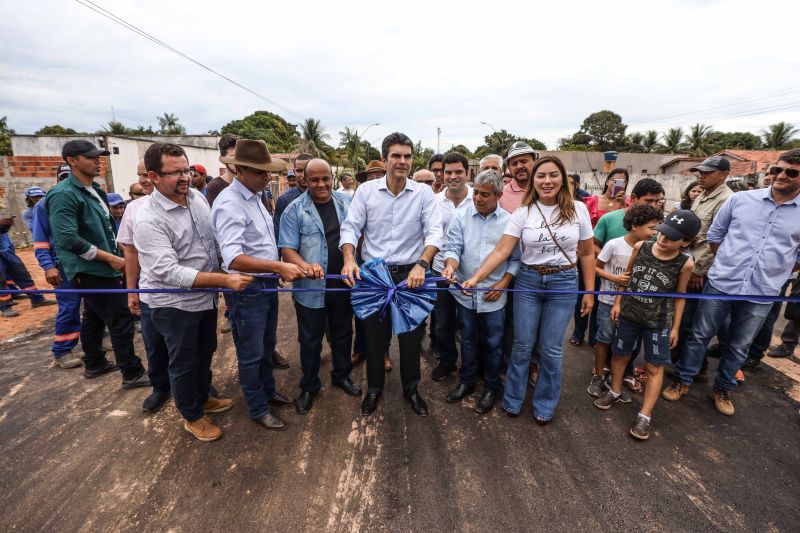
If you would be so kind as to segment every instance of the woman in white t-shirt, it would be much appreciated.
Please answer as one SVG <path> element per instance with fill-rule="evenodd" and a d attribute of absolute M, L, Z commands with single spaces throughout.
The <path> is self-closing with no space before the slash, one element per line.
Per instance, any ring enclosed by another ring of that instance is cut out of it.
<path fill-rule="evenodd" d="M 516 246 L 520 246 L 522 265 L 515 283 L 516 291 L 575 291 L 578 287 L 576 263 L 580 260 L 586 290 L 593 291 L 595 286 L 594 267 L 593 231 L 588 210 L 581 202 L 576 202 L 566 180 L 567 173 L 561 160 L 555 157 L 543 157 L 533 165 L 532 186 L 528 187 L 520 207 L 513 213 L 501 240 L 472 278 L 461 284 L 466 288 L 473 288 L 507 259 Z M 563 339 L 578 295 L 553 292 L 516 292 L 513 299 L 514 331 L 513 349 L 507 372 L 502 408 L 511 416 L 519 415 L 525 398 L 532 349 L 538 344 L 540 352 L 539 375 L 533 398 L 533 409 L 536 422 L 542 425 L 552 420 L 560 395 Z M 587 294 L 582 297 L 581 315 L 588 315 L 594 303 L 593 295 Z"/>

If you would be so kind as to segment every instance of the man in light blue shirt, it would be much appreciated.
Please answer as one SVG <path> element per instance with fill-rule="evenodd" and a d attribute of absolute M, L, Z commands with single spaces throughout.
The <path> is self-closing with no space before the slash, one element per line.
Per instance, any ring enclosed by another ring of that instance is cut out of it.
<path fill-rule="evenodd" d="M 298 414 L 305 414 L 311 409 L 314 399 L 321 388 L 319 376 L 322 342 L 328 325 L 332 356 L 331 384 L 352 396 L 361 396 L 361 387 L 350 379 L 353 311 L 349 292 L 341 280 L 324 279 L 326 274 L 340 274 L 343 267 L 342 253 L 339 249 L 340 227 L 346 216 L 351 199 L 350 195 L 332 191 L 333 178 L 330 165 L 322 159 L 311 159 L 305 167 L 307 190 L 288 206 L 282 216 L 279 244 L 284 261 L 297 265 L 301 270 L 313 272 L 313 277 L 295 282 L 294 287 L 302 291 L 294 293 L 303 377 L 300 381 L 301 393 L 294 404 Z"/>
<path fill-rule="evenodd" d="M 392 133 L 382 141 L 382 157 L 387 169 L 386 177 L 361 184 L 350 206 L 347 217 L 341 227 L 340 247 L 344 258 L 342 273 L 348 277 L 347 284 L 351 286 L 360 276 L 354 253 L 363 233 L 362 255 L 364 259 L 383 258 L 389 266 L 395 284 L 406 278 L 409 287 L 414 288 L 421 286 L 435 254 L 442 246 L 441 215 L 431 188 L 410 178 L 413 142 L 403 133 Z M 362 404 L 362 416 L 370 416 L 375 410 L 385 382 L 384 359 L 386 340 L 391 337 L 392 324 L 390 320 L 381 320 L 379 312 L 364 320 L 368 389 Z M 420 344 L 423 330 L 421 326 L 414 330 L 397 336 L 400 346 L 400 369 L 404 395 L 417 415 L 428 416 L 427 406 L 416 388 L 420 378 Z"/>
<path fill-rule="evenodd" d="M 507 298 L 504 291 L 478 291 L 465 294 L 454 288 L 450 291 L 456 301 L 456 313 L 461 332 L 461 354 L 462 362 L 459 374 L 460 384 L 446 395 L 447 402 L 457 402 L 475 391 L 476 373 L 479 355 L 479 346 L 485 349 L 484 383 L 485 390 L 475 409 L 478 414 L 488 413 L 494 405 L 497 392 L 501 385 L 499 374 L 502 357 L 502 344 L 504 329 L 504 310 Z M 447 231 L 447 243 L 443 254 L 445 265 L 442 275 L 454 281 L 462 281 L 472 277 L 503 236 L 510 214 L 498 205 L 504 186 L 502 177 L 492 169 L 480 173 L 475 179 L 471 206 L 454 214 Z M 506 289 L 520 268 L 518 246 L 506 263 L 502 264 L 480 284 L 479 288 Z"/>
<path fill-rule="evenodd" d="M 225 188 L 214 201 L 210 220 L 220 249 L 224 269 L 230 273 L 238 272 L 251 274 L 276 273 L 285 281 L 292 281 L 306 277 L 311 272 L 304 272 L 296 265 L 279 261 L 273 221 L 261 198 L 272 171 L 282 168 L 283 162 L 273 162 L 265 141 L 240 139 L 236 143 L 234 155 L 219 158 L 221 162 L 236 166 L 236 176 L 229 187 Z M 275 349 L 278 312 L 278 292 L 232 292 L 229 301 L 230 311 L 234 325 L 233 332 L 236 347 L 240 382 L 250 416 L 256 422 L 270 430 L 284 430 L 288 426 L 270 412 L 269 406 L 290 406 L 295 400 L 277 392 L 274 379 L 272 355 Z M 275 279 L 256 278 L 250 286 L 253 290 L 277 288 Z"/>
<path fill-rule="evenodd" d="M 706 238 L 716 255 L 703 291 L 704 294 L 779 296 L 783 285 L 800 262 L 800 149 L 786 151 L 769 171 L 774 178 L 770 188 L 736 193 L 725 203 L 716 216 Z M 665 399 L 675 401 L 688 392 L 689 386 L 699 371 L 708 342 L 719 330 L 726 317 L 730 315 L 729 339 L 723 350 L 715 378 L 714 393 L 716 407 L 721 413 L 729 416 L 735 413 L 728 394 L 736 385 L 735 375 L 747 357 L 749 347 L 771 308 L 771 302 L 744 301 L 700 300 L 691 333 L 686 340 L 681 359 L 675 370 L 677 381 L 662 392 Z"/>

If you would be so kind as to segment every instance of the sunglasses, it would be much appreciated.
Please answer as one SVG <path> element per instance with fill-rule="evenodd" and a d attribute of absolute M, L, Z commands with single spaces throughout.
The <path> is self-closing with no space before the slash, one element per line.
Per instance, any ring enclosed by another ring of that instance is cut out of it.
<path fill-rule="evenodd" d="M 144 193 L 130 193 L 131 196 L 137 197 L 141 197 L 145 195 Z"/>
<path fill-rule="evenodd" d="M 785 172 L 786 176 L 793 179 L 797 178 L 800 174 L 800 170 L 792 168 L 786 168 L 774 166 L 769 169 L 769 174 L 773 176 L 779 176 L 783 172 Z"/>

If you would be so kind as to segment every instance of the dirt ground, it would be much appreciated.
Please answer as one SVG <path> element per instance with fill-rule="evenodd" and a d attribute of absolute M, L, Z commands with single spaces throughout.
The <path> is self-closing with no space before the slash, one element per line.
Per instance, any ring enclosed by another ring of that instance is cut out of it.
<path fill-rule="evenodd" d="M 56 316 L 56 306 L 41 307 L 34 309 L 30 307 L 30 301 L 26 299 L 18 301 L 14 308 L 21 315 L 14 318 L 8 318 L 0 317 L 0 342 L 20 335 L 38 330 L 43 322 Z M 45 280 L 44 272 L 37 262 L 32 248 L 17 250 L 17 255 L 22 259 L 30 273 L 38 289 L 53 289 Z M 54 295 L 46 295 L 50 299 L 54 299 Z"/>
<path fill-rule="evenodd" d="M 378 412 L 368 419 L 359 417 L 360 402 L 329 386 L 330 358 L 325 348 L 321 374 L 324 386 L 310 414 L 301 417 L 291 408 L 277 410 L 290 426 L 286 432 L 270 433 L 249 421 L 237 380 L 236 358 L 230 335 L 222 335 L 214 364 L 214 383 L 224 396 L 235 399 L 234 410 L 213 416 L 225 433 L 220 442 L 200 443 L 183 430 L 173 403 L 154 415 L 140 411 L 147 390 L 122 391 L 118 373 L 86 381 L 80 371 L 53 368 L 49 360 L 52 320 L 45 320 L 36 333 L 0 344 L 0 521 L 14 531 L 481 531 L 579 530 L 584 531 L 797 531 L 800 478 L 800 419 L 797 402 L 786 395 L 797 383 L 768 365 L 749 373 L 746 384 L 733 394 L 737 415 L 725 418 L 713 409 L 710 385 L 695 385 L 684 401 L 657 406 L 651 440 L 637 443 L 626 434 L 641 400 L 600 412 L 585 391 L 593 359 L 588 347 L 565 346 L 562 398 L 553 423 L 543 428 L 533 424 L 529 401 L 520 417 L 511 420 L 497 409 L 483 418 L 473 413 L 474 396 L 452 406 L 442 397 L 456 382 L 454 376 L 438 384 L 428 379 L 435 360 L 424 358 L 421 390 L 432 410 L 429 418 L 416 417 L 402 398 L 397 368 L 390 375 Z M 282 295 L 279 349 L 291 359 L 291 369 L 275 373 L 280 390 L 296 396 L 300 374 L 294 314 L 288 295 Z M 365 387 L 363 364 L 352 375 Z M 137 352 L 143 356 L 141 340 L 137 335 Z"/>

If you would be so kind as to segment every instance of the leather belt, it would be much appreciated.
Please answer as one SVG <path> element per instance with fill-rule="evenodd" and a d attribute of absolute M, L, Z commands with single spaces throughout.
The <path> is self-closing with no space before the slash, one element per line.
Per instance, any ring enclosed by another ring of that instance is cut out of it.
<path fill-rule="evenodd" d="M 412 268 L 416 265 L 414 264 L 410 264 L 408 265 L 387 265 L 389 272 L 393 274 L 405 274 L 409 273 Z"/>
<path fill-rule="evenodd" d="M 523 264 L 523 268 L 535 271 L 541 275 L 550 274 L 561 272 L 569 270 L 576 268 L 575 264 L 567 265 L 531 265 Z"/>

